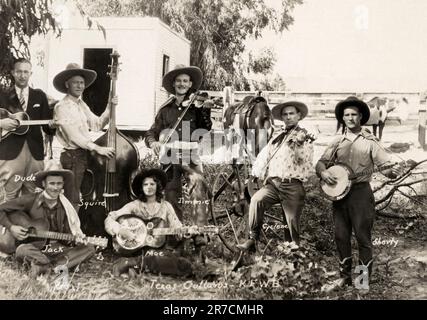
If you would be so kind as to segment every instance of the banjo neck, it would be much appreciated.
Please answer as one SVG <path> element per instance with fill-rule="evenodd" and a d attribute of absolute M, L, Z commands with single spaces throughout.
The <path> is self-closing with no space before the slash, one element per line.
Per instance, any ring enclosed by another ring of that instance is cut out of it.
<path fill-rule="evenodd" d="M 349 179 L 352 180 L 362 176 L 369 175 L 373 173 L 374 173 L 389 169 L 395 166 L 396 164 L 397 163 L 392 163 L 394 164 L 391 164 L 376 168 L 377 169 L 367 169 L 360 172 L 351 174 L 349 175 Z"/>

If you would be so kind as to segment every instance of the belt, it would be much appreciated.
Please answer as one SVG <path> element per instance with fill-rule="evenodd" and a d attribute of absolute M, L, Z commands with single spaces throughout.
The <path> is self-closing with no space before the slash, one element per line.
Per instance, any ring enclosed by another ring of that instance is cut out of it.
<path fill-rule="evenodd" d="M 65 149 L 64 147 L 64 152 L 78 153 L 87 152 L 87 150 L 85 149 L 80 148 L 74 149 Z"/>
<path fill-rule="evenodd" d="M 273 180 L 280 180 L 283 184 L 284 182 L 287 183 L 302 183 L 302 181 L 298 179 L 294 178 L 284 178 L 276 177 L 272 177 Z"/>

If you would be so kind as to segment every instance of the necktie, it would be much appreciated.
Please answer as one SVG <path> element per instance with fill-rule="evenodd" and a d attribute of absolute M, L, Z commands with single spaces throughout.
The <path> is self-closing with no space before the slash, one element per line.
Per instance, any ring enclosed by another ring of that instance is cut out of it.
<path fill-rule="evenodd" d="M 19 95 L 19 98 L 20 104 L 23 110 L 26 111 L 26 103 L 23 91 L 25 90 L 23 89 L 21 89 L 21 91 Z"/>

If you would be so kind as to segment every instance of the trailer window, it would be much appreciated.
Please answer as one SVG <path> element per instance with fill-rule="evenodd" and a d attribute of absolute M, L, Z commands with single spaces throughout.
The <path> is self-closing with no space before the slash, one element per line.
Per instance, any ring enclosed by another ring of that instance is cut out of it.
<path fill-rule="evenodd" d="M 168 71 L 169 73 L 169 60 L 170 60 L 169 56 L 164 54 L 163 57 L 163 63 L 162 74 L 162 78 Z"/>

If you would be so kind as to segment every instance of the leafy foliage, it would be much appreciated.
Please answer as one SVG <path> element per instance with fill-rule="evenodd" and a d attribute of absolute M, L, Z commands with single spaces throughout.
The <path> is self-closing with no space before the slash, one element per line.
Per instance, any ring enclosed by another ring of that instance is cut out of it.
<path fill-rule="evenodd" d="M 0 0 L 0 57 L 3 57 L 0 61 L 0 83 L 5 86 L 11 82 L 9 71 L 15 58 L 23 57 L 30 58 L 29 46 L 30 38 L 36 34 L 45 34 L 51 30 L 57 35 L 60 35 L 60 29 L 51 11 L 52 1 L 50 0 L 39 1 L 33 0 L 26 0 L 22 1 L 16 0 Z"/>
<path fill-rule="evenodd" d="M 52 0 L 0 0 L 0 86 L 9 86 L 12 80 L 10 72 L 12 66 L 15 59 L 22 58 L 31 59 L 31 54 L 29 50 L 29 45 L 32 37 L 36 35 L 45 35 L 50 32 L 55 36 L 60 37 L 62 29 L 54 11 Z M 77 8 L 89 28 L 95 25 L 105 36 L 105 29 L 98 23 L 86 14 L 82 7 L 77 5 Z"/>
<path fill-rule="evenodd" d="M 232 289 L 228 292 L 231 298 L 244 297 L 251 299 L 283 299 L 306 298 L 319 296 L 321 287 L 328 277 L 326 266 L 314 261 L 320 261 L 316 251 L 303 242 L 298 246 L 292 242 L 282 242 L 276 247 L 274 256 L 270 255 L 262 256 L 256 256 L 253 264 L 242 268 L 237 272 L 232 272 L 228 280 Z"/>
<path fill-rule="evenodd" d="M 226 85 L 232 85 L 237 89 L 248 89 L 248 82 L 245 76 L 245 68 L 248 67 L 242 56 L 245 49 L 245 40 L 249 37 L 259 38 L 266 27 L 273 28 L 276 32 L 281 32 L 294 22 L 290 13 L 297 4 L 301 4 L 303 0 L 282 0 L 279 10 L 268 6 L 265 0 L 139 0 L 120 1 L 116 0 L 79 0 L 79 2 L 91 16 L 151 16 L 158 17 L 173 29 L 184 34 L 192 43 L 190 64 L 199 66 L 203 70 L 205 77 L 203 88 L 213 90 L 221 90 Z M 269 63 L 257 65 L 254 71 L 264 73 L 270 71 L 272 61 L 263 61 Z"/>

